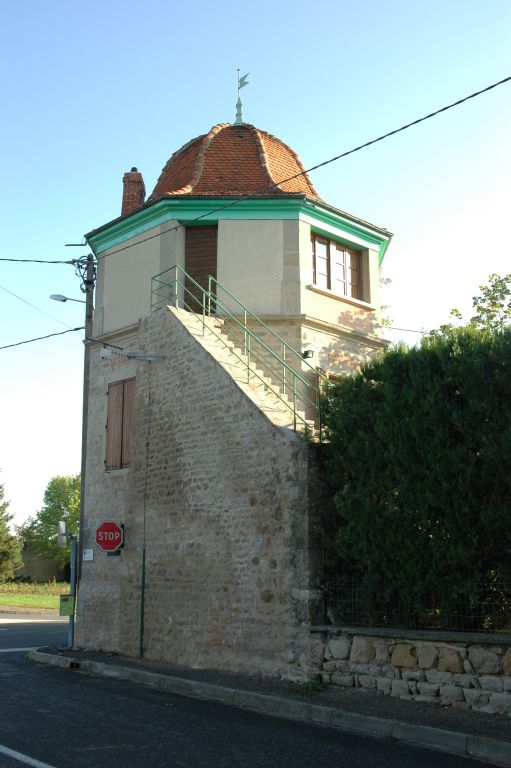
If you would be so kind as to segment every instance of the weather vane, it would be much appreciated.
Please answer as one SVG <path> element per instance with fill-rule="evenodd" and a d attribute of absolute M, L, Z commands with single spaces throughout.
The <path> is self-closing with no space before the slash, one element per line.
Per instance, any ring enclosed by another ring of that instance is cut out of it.
<path fill-rule="evenodd" d="M 242 111 L 242 103 L 240 99 L 240 90 L 248 84 L 247 78 L 250 73 L 248 73 L 240 77 L 240 70 L 238 67 L 237 72 L 237 76 L 238 86 L 237 84 L 238 92 L 238 97 L 236 105 L 236 114 L 235 125 L 243 124 Z"/>

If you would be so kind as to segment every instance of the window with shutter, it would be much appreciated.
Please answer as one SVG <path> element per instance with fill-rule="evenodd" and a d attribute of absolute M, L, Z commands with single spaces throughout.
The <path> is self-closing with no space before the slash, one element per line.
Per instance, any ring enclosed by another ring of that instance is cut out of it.
<path fill-rule="evenodd" d="M 108 388 L 107 397 L 106 452 L 105 469 L 111 470 L 129 467 L 133 456 L 133 432 L 135 389 L 135 379 L 133 378 L 109 384 Z"/>

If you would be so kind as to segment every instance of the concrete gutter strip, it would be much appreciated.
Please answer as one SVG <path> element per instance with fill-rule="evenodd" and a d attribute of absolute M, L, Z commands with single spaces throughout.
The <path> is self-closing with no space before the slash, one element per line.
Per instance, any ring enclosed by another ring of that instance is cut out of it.
<path fill-rule="evenodd" d="M 511 743 L 454 731 L 364 715 L 340 709 L 239 689 L 234 689 L 214 684 L 146 671 L 140 669 L 117 666 L 89 660 L 78 661 L 72 658 L 33 650 L 27 654 L 31 660 L 67 669 L 75 669 L 85 673 L 144 684 L 179 695 L 216 701 L 226 704 L 244 707 L 263 713 L 320 725 L 325 725 L 349 732 L 376 738 L 383 738 L 461 756 L 470 757 L 504 768 L 511 768 Z"/>

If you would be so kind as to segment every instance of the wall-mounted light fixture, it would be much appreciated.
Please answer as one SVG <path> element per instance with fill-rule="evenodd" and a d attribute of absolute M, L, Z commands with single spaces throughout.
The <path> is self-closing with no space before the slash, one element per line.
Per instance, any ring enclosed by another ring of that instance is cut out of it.
<path fill-rule="evenodd" d="M 307 349 L 302 352 L 302 358 L 305 359 L 309 359 L 313 358 L 314 354 L 314 351 L 311 349 Z"/>

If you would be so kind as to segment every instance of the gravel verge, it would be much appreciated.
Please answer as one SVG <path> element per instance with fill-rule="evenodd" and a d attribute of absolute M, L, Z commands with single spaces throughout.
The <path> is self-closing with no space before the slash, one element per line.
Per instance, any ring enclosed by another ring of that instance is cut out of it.
<path fill-rule="evenodd" d="M 320 691 L 311 692 L 294 683 L 269 677 L 201 669 L 195 669 L 142 659 L 123 656 L 102 651 L 90 651 L 72 650 L 60 647 L 47 647 L 38 649 L 43 652 L 75 659 L 79 661 L 88 660 L 161 674 L 247 691 L 330 707 L 370 717 L 385 718 L 416 725 L 420 725 L 494 739 L 511 743 L 511 718 L 505 715 L 476 712 L 467 709 L 405 700 L 361 689 L 340 688 L 336 686 L 330 686 Z"/>

